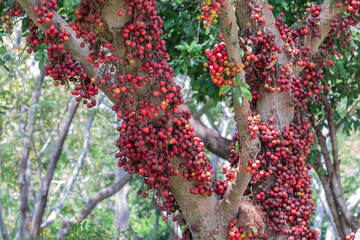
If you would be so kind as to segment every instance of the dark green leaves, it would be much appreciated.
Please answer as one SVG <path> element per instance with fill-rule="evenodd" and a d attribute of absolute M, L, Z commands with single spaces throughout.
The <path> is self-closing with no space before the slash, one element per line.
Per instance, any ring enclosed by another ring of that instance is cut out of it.
<path fill-rule="evenodd" d="M 5 114 L 5 111 L 9 109 L 8 107 L 0 105 L 0 114 Z"/>
<path fill-rule="evenodd" d="M 7 52 L 6 48 L 3 46 L 1 46 L 0 49 L 0 66 L 2 66 L 8 71 L 10 71 L 8 67 L 5 64 L 8 62 L 13 60 L 14 58 L 14 56 L 10 56 Z"/>
<path fill-rule="evenodd" d="M 235 92 L 235 96 L 241 106 L 242 102 L 243 95 L 245 95 L 248 99 L 250 103 L 252 100 L 252 95 L 250 91 L 250 86 L 245 82 L 241 81 L 240 76 L 239 74 L 236 74 L 236 79 L 235 84 L 236 88 Z"/>

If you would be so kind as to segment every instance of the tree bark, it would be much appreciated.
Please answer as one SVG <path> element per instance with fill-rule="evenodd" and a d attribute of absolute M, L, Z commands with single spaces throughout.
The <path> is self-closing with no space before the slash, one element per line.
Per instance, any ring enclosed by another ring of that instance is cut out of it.
<path fill-rule="evenodd" d="M 41 180 L 38 195 L 35 203 L 33 215 L 32 217 L 31 236 L 35 238 L 39 236 L 42 219 L 45 209 L 47 203 L 47 199 L 50 186 L 57 164 L 62 152 L 63 146 L 67 136 L 69 128 L 71 124 L 80 102 L 74 101 L 69 109 L 64 125 L 59 134 L 57 142 L 53 148 L 52 151 L 46 173 L 43 179 Z"/>
<path fill-rule="evenodd" d="M 204 143 L 204 146 L 211 152 L 221 158 L 226 159 L 228 158 L 230 152 L 229 149 L 229 145 L 230 147 L 232 141 L 224 137 L 223 137 L 217 132 L 209 128 L 202 123 L 199 118 L 193 115 L 191 119 L 190 120 L 190 124 L 194 127 L 196 135 L 201 138 Z"/>
<path fill-rule="evenodd" d="M 30 212 L 28 200 L 27 186 L 29 184 L 26 178 L 26 173 L 29 159 L 29 155 L 31 144 L 31 140 L 34 128 L 36 117 L 37 104 L 40 98 L 41 94 L 41 90 L 45 75 L 45 70 L 42 70 L 38 78 L 33 92 L 28 111 L 27 125 L 26 126 L 25 134 L 23 137 L 23 145 L 21 155 L 20 165 L 19 170 L 19 178 L 20 200 L 20 209 L 19 232 L 19 236 L 27 234 L 30 221 Z"/>
<path fill-rule="evenodd" d="M 129 215 L 129 209 L 128 196 L 131 189 L 130 188 L 130 182 L 127 182 L 115 195 L 115 214 L 114 221 L 115 229 L 117 233 L 121 233 L 122 231 L 126 231 L 128 230 L 130 226 Z M 122 168 L 117 168 L 116 170 L 115 181 L 118 182 L 124 177 L 128 175 Z"/>

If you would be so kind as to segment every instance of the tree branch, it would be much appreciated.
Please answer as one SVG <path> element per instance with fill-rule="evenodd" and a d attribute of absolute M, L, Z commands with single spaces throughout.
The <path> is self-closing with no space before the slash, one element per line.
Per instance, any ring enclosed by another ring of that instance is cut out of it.
<path fill-rule="evenodd" d="M 320 31 L 321 37 L 317 38 L 311 35 L 311 34 L 305 37 L 304 41 L 304 45 L 307 46 L 311 46 L 311 49 L 312 53 L 316 53 L 323 42 L 328 36 L 332 28 L 330 25 L 333 22 L 334 18 L 338 18 L 346 11 L 347 7 L 343 2 L 342 0 L 333 0 L 333 6 L 332 10 L 330 7 L 331 3 L 332 0 L 325 0 L 321 6 L 320 18 L 320 22 L 321 24 L 319 28 L 318 26 L 319 33 Z M 336 6 L 339 5 L 339 7 Z"/>
<path fill-rule="evenodd" d="M 52 131 L 49 137 L 46 141 L 42 148 L 41 149 L 39 153 L 39 157 L 41 160 L 41 157 L 45 152 L 50 144 L 55 134 L 58 130 L 65 114 L 68 110 L 68 107 L 70 102 L 72 98 L 71 96 L 68 101 L 64 110 L 63 109 L 63 114 L 60 114 L 60 118 L 57 124 L 53 130 Z"/>
<path fill-rule="evenodd" d="M 130 188 L 130 184 L 128 181 L 115 195 L 115 204 L 114 209 L 115 215 L 114 219 L 115 231 L 119 232 L 124 231 L 128 230 L 130 226 L 129 213 L 129 193 L 131 189 Z M 123 178 L 127 174 L 123 168 L 117 168 L 116 170 L 115 181 L 118 181 Z"/>
<path fill-rule="evenodd" d="M 335 129 L 336 132 L 340 129 L 344 122 L 343 120 L 348 118 L 358 105 L 360 101 L 360 97 L 350 109 L 342 120 L 340 120 L 340 122 L 336 124 Z"/>
<path fill-rule="evenodd" d="M 31 139 L 33 132 L 33 128 L 35 124 L 36 116 L 37 104 L 40 98 L 41 94 L 41 90 L 45 75 L 45 68 L 40 73 L 35 86 L 30 103 L 26 128 L 24 135 L 23 142 L 19 171 L 19 178 L 20 200 L 20 214 L 21 212 L 19 223 L 19 235 L 23 235 L 27 233 L 30 220 L 30 211 L 29 207 L 27 190 L 28 182 L 26 178 L 26 172 L 28 164 L 30 148 L 31 144 Z"/>
<path fill-rule="evenodd" d="M 224 221 L 230 222 L 233 216 L 234 208 L 239 207 L 243 199 L 243 194 L 247 187 L 251 177 L 250 173 L 245 172 L 244 164 L 250 159 L 254 159 L 257 155 L 260 148 L 258 139 L 252 139 L 248 129 L 248 123 L 247 118 L 250 116 L 251 112 L 249 105 L 249 101 L 245 98 L 241 106 L 233 93 L 233 98 L 236 122 L 240 140 L 239 153 L 240 158 L 234 182 L 230 183 L 222 201 L 220 206 L 223 216 L 229 218 Z M 236 18 L 235 13 L 234 2 L 230 0 L 225 0 L 226 6 L 220 10 L 220 14 L 223 26 L 230 29 L 228 31 L 223 33 L 226 51 L 230 62 L 234 63 L 236 66 L 241 63 L 241 59 Z M 240 74 L 241 81 L 245 81 L 245 75 L 243 70 Z"/>
<path fill-rule="evenodd" d="M 329 195 L 330 193 L 333 194 L 336 205 L 340 210 L 341 214 L 340 217 L 343 217 L 346 221 L 341 224 L 337 225 L 337 229 L 340 226 L 346 227 L 345 222 L 353 229 L 356 229 L 358 224 L 347 208 L 342 192 L 342 187 L 340 182 L 336 176 L 334 168 L 331 163 L 330 154 L 328 149 L 326 145 L 325 138 L 322 134 L 318 127 L 315 127 L 315 131 L 318 142 L 321 148 L 322 155 L 324 156 L 326 167 L 330 174 L 330 176 L 325 179 L 320 178 L 322 175 L 318 171 L 321 166 L 319 163 L 320 160 L 316 160 L 319 162 L 315 162 L 314 167 L 316 167 L 318 174 L 323 185 L 326 191 L 331 191 L 327 192 L 328 202 L 331 198 Z M 330 180 L 331 185 L 328 189 L 325 187 L 326 182 L 329 182 Z M 347 233 L 347 230 L 344 228 L 344 237 Z M 334 217 L 335 213 L 333 212 Z M 329 204 L 331 206 L 330 201 Z M 339 231 L 340 237 L 341 235 Z"/>
<path fill-rule="evenodd" d="M 81 211 L 76 214 L 73 218 L 68 221 L 63 223 L 57 234 L 58 238 L 62 238 L 66 236 L 66 232 L 68 228 L 73 226 L 76 222 L 80 223 L 81 222 L 89 215 L 99 202 L 111 196 L 121 189 L 131 178 L 131 175 L 127 174 L 123 178 L 116 182 L 112 185 L 106 188 L 102 189 L 98 192 L 92 197 L 91 198 Z"/>
<path fill-rule="evenodd" d="M 64 47 L 72 57 L 75 60 L 79 63 L 86 73 L 88 77 L 97 77 L 101 73 L 98 69 L 102 68 L 96 68 L 90 63 L 86 60 L 90 52 L 88 44 L 85 44 L 85 47 L 81 48 L 80 45 L 83 41 L 75 37 L 76 33 L 62 17 L 56 12 L 54 12 L 54 16 L 49 23 L 37 24 L 39 23 L 34 22 L 44 33 L 50 24 L 54 24 L 59 29 L 64 29 L 72 35 L 69 40 L 64 43 Z M 33 7 L 37 5 L 35 0 L 18 0 L 20 4 L 25 11 L 27 15 L 33 19 L 37 19 L 37 14 L 33 12 Z M 100 85 L 98 86 L 104 93 L 109 99 L 113 100 L 112 94 L 106 91 L 107 85 Z M 124 22 L 118 21 L 118 25 L 126 23 Z M 120 25 L 116 27 L 121 27 Z"/>
<path fill-rule="evenodd" d="M 320 100 L 323 104 L 326 114 L 327 121 L 328 123 L 331 141 L 332 147 L 332 155 L 333 159 L 334 173 L 338 180 L 340 181 L 340 165 L 339 167 L 340 162 L 338 154 L 338 148 L 337 143 L 336 130 L 334 116 L 334 112 L 328 99 L 324 93 L 319 91 L 318 95 Z"/>
<path fill-rule="evenodd" d="M 314 175 L 312 173 L 313 177 L 311 180 L 312 186 L 314 188 L 318 195 L 318 199 L 316 203 L 316 216 L 314 220 L 314 228 L 316 228 L 320 230 L 319 240 L 321 237 L 322 219 L 321 221 L 317 218 L 318 214 L 318 211 L 325 211 L 325 212 L 329 219 L 332 225 L 336 230 L 336 227 L 332 213 L 329 205 L 327 201 L 327 197 L 323 186 L 321 180 L 320 182 L 316 179 Z M 320 204 L 321 206 L 322 209 L 318 209 Z M 320 159 L 320 155 L 315 156 Z"/>
<path fill-rule="evenodd" d="M 262 12 L 262 16 L 266 22 L 259 28 L 262 28 L 264 32 L 268 32 L 275 35 L 275 41 L 276 45 L 280 46 L 284 46 L 284 41 L 281 36 L 279 29 L 276 26 L 276 20 L 273 13 L 269 8 L 269 4 L 267 0 L 263 0 L 262 6 L 263 6 Z M 258 24 L 257 24 L 255 19 L 250 17 L 250 13 L 248 7 L 249 1 L 245 1 L 236 1 L 236 5 L 237 9 L 236 11 L 237 15 L 237 22 L 242 30 L 248 29 L 253 32 L 258 30 L 257 29 Z M 287 65 L 289 62 L 289 55 L 284 51 L 280 54 L 278 54 L 277 62 L 281 65 Z M 247 23 L 251 23 L 251 28 L 246 27 Z M 257 28 L 253 28 L 254 25 Z"/>
<path fill-rule="evenodd" d="M 353 73 L 350 79 L 349 79 L 347 84 L 341 94 L 342 96 L 347 93 L 351 83 L 354 79 L 356 75 L 356 73 Z M 341 99 L 341 97 L 337 98 L 339 99 L 336 99 L 332 105 L 332 107 L 334 110 L 336 106 Z"/>
<path fill-rule="evenodd" d="M 43 223 L 41 227 L 48 227 L 54 222 L 62 207 L 72 187 L 75 182 L 76 181 L 81 169 L 82 169 L 83 163 L 88 151 L 89 147 L 91 128 L 93 120 L 94 120 L 96 111 L 94 110 L 88 118 L 86 124 L 86 128 L 85 132 L 83 148 L 78 159 L 78 161 L 76 165 L 72 174 L 68 180 L 65 187 L 60 195 L 57 203 L 55 207 L 47 219 L 45 223 Z M 99 103 L 103 100 L 100 100 L 99 102 Z"/>
<path fill-rule="evenodd" d="M 70 126 L 74 117 L 76 111 L 79 105 L 79 102 L 73 101 L 66 118 L 65 123 L 59 134 L 57 142 L 52 151 L 46 173 L 44 178 L 40 183 L 39 192 L 35 203 L 34 210 L 32 218 L 31 235 L 35 238 L 39 236 L 40 232 L 40 227 L 42 219 L 47 202 L 47 198 L 51 182 L 59 159 L 63 148 L 64 143 L 66 139 L 68 132 Z"/>
<path fill-rule="evenodd" d="M 197 136 L 200 137 L 204 144 L 204 145 L 208 150 L 216 155 L 221 158 L 226 159 L 227 159 L 230 153 L 229 146 L 230 146 L 232 141 L 223 137 L 217 132 L 212 130 L 206 126 L 201 122 L 199 118 L 193 115 L 191 119 L 190 118 L 190 123 L 194 128 L 194 130 Z"/>
<path fill-rule="evenodd" d="M 340 214 L 337 208 L 333 194 L 331 188 L 330 180 L 328 174 L 327 176 L 320 173 L 320 169 L 322 169 L 321 158 L 320 154 L 315 156 L 314 169 L 315 169 L 325 191 L 326 196 L 326 200 L 328 204 L 331 211 L 331 214 L 337 229 L 339 236 L 343 239 L 345 238 L 346 234 L 345 228 L 346 223 L 342 224 Z"/>

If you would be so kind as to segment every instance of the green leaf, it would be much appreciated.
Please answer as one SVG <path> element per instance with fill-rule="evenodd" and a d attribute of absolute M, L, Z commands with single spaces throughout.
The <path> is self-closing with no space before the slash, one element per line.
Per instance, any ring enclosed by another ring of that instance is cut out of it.
<path fill-rule="evenodd" d="M 347 71 L 345 69 L 343 64 L 339 62 L 337 63 L 339 63 L 338 66 L 337 66 L 340 71 L 342 77 L 347 80 L 348 78 L 349 80 L 349 75 Z"/>
<path fill-rule="evenodd" d="M 235 144 L 235 147 L 236 151 L 239 151 L 239 144 L 238 140 Z"/>
<path fill-rule="evenodd" d="M 235 86 L 239 86 L 240 82 L 240 75 L 238 73 L 234 76 L 236 76 Z"/>
<path fill-rule="evenodd" d="M 225 86 L 220 89 L 219 95 L 220 95 L 224 94 L 231 90 L 232 86 L 228 85 Z"/>
<path fill-rule="evenodd" d="M 242 43 L 245 44 L 245 40 L 241 37 L 239 38 Z"/>
<path fill-rule="evenodd" d="M 256 235 L 257 233 L 257 229 L 255 227 L 251 226 L 251 228 L 254 234 Z"/>
<path fill-rule="evenodd" d="M 283 1 L 283 2 L 280 3 L 281 5 L 284 9 L 287 8 L 288 4 L 287 3 Z"/>
<path fill-rule="evenodd" d="M 245 87 L 241 87 L 241 89 L 251 103 L 252 100 L 252 95 L 250 91 Z"/>
<path fill-rule="evenodd" d="M 244 55 L 244 50 L 241 48 L 239 48 L 240 56 L 243 57 Z"/>
<path fill-rule="evenodd" d="M 225 28 L 224 31 L 226 34 L 229 30 L 229 28 Z"/>
<path fill-rule="evenodd" d="M 246 232 L 244 232 L 241 234 L 241 238 L 245 238 L 246 236 Z"/>
<path fill-rule="evenodd" d="M 334 1 L 332 0 L 330 0 L 330 9 L 334 8 L 333 7 L 333 5 Z"/>
<path fill-rule="evenodd" d="M 235 93 L 235 97 L 237 101 L 238 101 L 240 105 L 242 104 L 243 96 L 243 94 L 240 89 L 236 89 Z"/>
<path fill-rule="evenodd" d="M 0 50 L 1 55 L 5 55 L 6 51 L 6 49 L 3 45 L 2 47 L 1 45 Z"/>
<path fill-rule="evenodd" d="M 250 90 L 250 86 L 245 82 L 240 82 L 240 86 L 243 88 L 246 88 Z"/>

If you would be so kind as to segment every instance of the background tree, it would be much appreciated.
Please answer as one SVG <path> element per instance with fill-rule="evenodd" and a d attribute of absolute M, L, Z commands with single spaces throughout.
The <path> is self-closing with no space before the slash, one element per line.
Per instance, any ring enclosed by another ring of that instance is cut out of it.
<path fill-rule="evenodd" d="M 28 41 L 31 51 L 46 50 L 50 63 L 44 71 L 55 79 L 54 85 L 73 83 L 77 86 L 72 92 L 77 101 L 83 101 L 90 108 L 97 105 L 94 96 L 100 87 L 114 103 L 113 109 L 122 122 L 118 129 L 120 136 L 117 142 L 119 166 L 125 166 L 126 171 L 143 175 L 147 189 L 139 193 L 146 197 L 148 189 L 155 189 L 155 199 L 163 198 L 157 207 L 171 215 L 180 209 L 180 214 L 173 217 L 181 226 L 186 222 L 189 229 L 184 230 L 183 238 L 207 239 L 211 236 L 216 239 L 252 237 L 289 238 L 316 238 L 316 232 L 310 229 L 310 212 L 315 208 L 311 202 L 310 178 L 305 160 L 310 151 L 313 133 L 309 130 L 312 122 L 326 164 L 324 169 L 317 154 L 313 160 L 326 192 L 338 233 L 342 239 L 351 231 L 358 229 L 358 222 L 347 207 L 341 188 L 339 160 L 337 148 L 336 131 L 355 109 L 351 103 L 343 119 L 339 117 L 337 124 L 329 100 L 333 98 L 329 88 L 321 92 L 328 83 L 321 69 L 335 64 L 326 51 L 337 43 L 347 46 L 351 24 L 356 25 L 358 2 L 325 1 L 321 6 L 316 5 L 306 9 L 307 15 L 304 21 L 289 17 L 285 20 L 283 14 L 275 20 L 271 12 L 274 8 L 267 3 L 254 1 L 238 1 L 235 10 L 232 1 L 204 3 L 202 19 L 216 23 L 216 16 L 220 15 L 222 27 L 215 29 L 218 40 L 225 42 L 206 51 L 212 82 L 221 87 L 220 94 L 233 101 L 237 130 L 229 155 L 231 166 L 223 169 L 226 179 L 217 181 L 210 177 L 213 172 L 198 138 L 194 137 L 193 128 L 188 124 L 189 114 L 186 109 L 182 114 L 177 106 L 183 103 L 179 87 L 172 83 L 173 71 L 166 62 L 168 58 L 164 41 L 160 39 L 162 20 L 156 16 L 155 2 L 132 1 L 121 3 L 114 1 L 81 1 L 75 22 L 69 27 L 61 17 L 52 11 L 59 9 L 55 1 L 44 1 L 38 4 L 34 1 L 18 1 L 26 13 L 32 18 L 45 34 L 44 38 L 39 35 L 39 29 L 30 22 Z M 31 233 L 35 238 L 39 234 L 50 184 L 66 133 L 60 134 L 58 151 L 53 151 L 44 180 L 41 184 L 32 219 Z M 21 232 L 26 233 L 30 218 L 26 187 L 26 174 L 27 160 L 24 156 L 19 173 L 21 208 Z M 321 115 L 310 116 L 307 104 L 317 102 L 318 96 L 323 105 L 332 146 L 332 160 L 326 149 L 326 136 L 322 135 Z M 196 131 L 202 127 L 196 124 L 194 129 L 211 151 L 215 151 L 213 137 L 221 137 L 209 131 Z M 197 95 L 198 100 L 202 101 L 218 91 L 211 83 L 203 85 L 206 91 Z M 12 11 L 3 19 L 7 30 L 13 17 L 22 13 L 16 1 Z M 177 49 L 197 52 L 195 44 L 189 45 L 183 44 Z M 357 98 L 357 91 L 350 93 L 348 103 Z M 282 22 L 295 20 L 297 24 L 291 28 Z M 339 45 L 332 53 L 341 58 Z M 292 14 L 303 9 L 289 7 Z M 31 129 L 29 125 L 25 141 L 31 136 Z M 47 55 L 41 54 L 38 58 L 45 59 Z M 217 145 L 228 142 L 222 139 Z M 347 16 L 339 18 L 346 10 Z M 264 222 L 268 225 L 264 234 Z M 24 148 L 28 149 L 29 144 L 24 144 Z M 345 131 L 352 127 L 349 123 Z M 225 144 L 219 149 L 227 149 Z M 42 43 L 50 44 L 47 48 Z M 340 98 L 332 100 L 339 102 Z"/>

